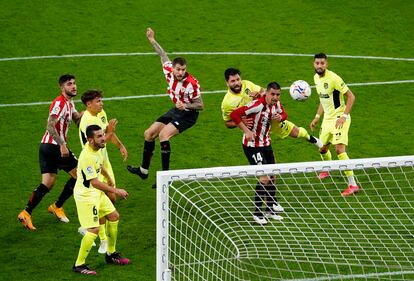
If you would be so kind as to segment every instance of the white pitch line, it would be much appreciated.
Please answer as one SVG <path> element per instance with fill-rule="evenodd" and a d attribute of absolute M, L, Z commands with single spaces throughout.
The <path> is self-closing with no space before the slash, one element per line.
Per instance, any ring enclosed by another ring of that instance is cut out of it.
<path fill-rule="evenodd" d="M 283 281 L 322 281 L 337 280 L 341 280 L 359 278 L 368 278 L 384 276 L 390 276 L 401 275 L 414 274 L 414 271 L 396 271 L 394 272 L 390 271 L 392 272 L 371 273 L 365 274 L 361 274 L 341 275 L 336 275 L 329 277 L 324 277 L 308 279 L 286 279 Z"/>
<path fill-rule="evenodd" d="M 128 96 L 114 97 L 104 98 L 104 101 L 119 100 L 135 99 L 154 98 L 164 97 L 168 94 L 146 94 L 144 95 L 138 95 Z M 391 81 L 377 82 L 355 83 L 348 83 L 347 86 L 363 86 L 380 85 L 401 84 L 410 83 L 414 83 L 414 80 L 401 80 L 397 81 Z M 38 102 L 24 103 L 4 104 L 0 104 L 0 108 L 3 107 L 20 107 L 25 106 L 46 105 L 50 105 L 51 101 L 45 102 Z M 202 91 L 202 94 L 211 94 L 224 93 L 228 90 L 213 90 L 211 91 Z M 290 87 L 282 87 L 282 90 L 288 90 Z M 80 100 L 74 100 L 74 102 L 80 102 Z M 315 88 L 315 86 L 311 86 L 311 88 Z"/>
<path fill-rule="evenodd" d="M 76 54 L 58 55 L 36 56 L 20 57 L 0 58 L 0 61 L 11 61 L 26 60 L 49 59 L 76 58 L 87 57 L 102 57 L 125 56 L 140 56 L 157 55 L 157 53 L 139 52 L 133 52 L 129 53 L 112 53 L 90 54 Z M 240 56 L 240 55 L 263 56 L 272 56 L 295 57 L 313 57 L 315 54 L 305 54 L 283 53 L 277 53 L 267 52 L 263 53 L 257 52 L 171 52 L 167 54 L 176 55 L 235 55 Z M 414 58 L 399 58 L 391 57 L 369 56 L 336 55 L 328 54 L 328 57 L 339 58 L 358 59 L 381 60 L 404 61 L 414 61 Z"/>

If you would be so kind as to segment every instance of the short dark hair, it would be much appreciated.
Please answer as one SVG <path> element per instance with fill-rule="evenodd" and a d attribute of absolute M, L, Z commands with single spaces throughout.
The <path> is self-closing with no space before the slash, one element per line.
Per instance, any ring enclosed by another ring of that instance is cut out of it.
<path fill-rule="evenodd" d="M 61 85 L 70 80 L 75 79 L 75 76 L 71 74 L 65 74 L 61 76 L 60 76 L 58 81 L 59 83 L 59 85 Z"/>
<path fill-rule="evenodd" d="M 174 66 L 178 64 L 183 65 L 181 66 L 187 65 L 187 63 L 185 59 L 181 57 L 176 57 L 172 62 L 172 66 Z"/>
<path fill-rule="evenodd" d="M 273 81 L 274 82 L 270 82 L 267 86 L 267 90 L 274 89 L 279 90 L 277 89 L 281 89 L 281 87 L 278 83 Z"/>
<path fill-rule="evenodd" d="M 327 59 L 327 55 L 324 53 L 318 53 L 314 55 L 314 59 Z"/>
<path fill-rule="evenodd" d="M 95 134 L 95 132 L 101 130 L 102 128 L 100 126 L 96 125 L 91 125 L 86 128 L 86 134 L 87 138 L 93 138 Z"/>
<path fill-rule="evenodd" d="M 241 75 L 241 74 L 240 70 L 239 70 L 235 68 L 229 68 L 227 69 L 226 69 L 224 73 L 225 79 L 227 81 L 228 81 L 230 76 L 237 75 Z"/>
<path fill-rule="evenodd" d="M 88 90 L 82 94 L 81 99 L 83 103 L 84 104 L 86 105 L 88 101 L 94 100 L 94 99 L 98 97 L 102 98 L 103 96 L 103 95 L 102 91 L 95 89 L 90 89 Z"/>

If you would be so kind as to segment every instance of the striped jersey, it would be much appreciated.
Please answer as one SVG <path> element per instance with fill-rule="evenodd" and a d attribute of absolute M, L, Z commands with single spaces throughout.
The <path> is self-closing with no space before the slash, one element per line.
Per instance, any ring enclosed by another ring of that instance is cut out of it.
<path fill-rule="evenodd" d="M 195 77 L 188 73 L 186 73 L 184 78 L 180 82 L 175 78 L 172 71 L 172 61 L 168 61 L 163 64 L 163 70 L 166 80 L 168 84 L 167 92 L 174 104 L 179 100 L 185 104 L 192 103 L 193 100 L 200 97 L 200 86 L 198 81 Z"/>
<path fill-rule="evenodd" d="M 244 134 L 242 140 L 243 146 L 250 147 L 266 147 L 271 145 L 270 131 L 271 127 L 272 120 L 275 119 L 275 115 L 278 114 L 282 115 L 282 120 L 285 120 L 286 114 L 280 102 L 275 105 L 271 105 L 267 104 L 265 100 L 265 96 L 253 101 L 246 105 L 234 110 L 230 115 L 231 119 L 238 125 L 241 121 L 242 116 L 247 116 L 252 117 L 254 122 L 253 127 L 249 129 L 253 132 L 254 139 L 248 142 Z"/>
<path fill-rule="evenodd" d="M 72 120 L 72 116 L 74 112 L 77 112 L 75 108 L 73 100 L 67 100 L 62 94 L 54 100 L 50 106 L 49 112 L 49 116 L 56 116 L 57 122 L 55 128 L 60 137 L 66 142 L 67 140 L 67 134 L 69 127 L 69 125 Z M 57 143 L 52 137 L 47 130 L 46 131 L 40 143 L 46 143 L 53 144 L 57 145 Z"/>

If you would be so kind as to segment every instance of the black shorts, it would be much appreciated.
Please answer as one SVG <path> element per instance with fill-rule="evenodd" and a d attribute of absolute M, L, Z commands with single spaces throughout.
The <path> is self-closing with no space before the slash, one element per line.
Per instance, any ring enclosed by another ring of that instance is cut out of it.
<path fill-rule="evenodd" d="M 276 163 L 272 148 L 271 146 L 263 147 L 249 147 L 243 146 L 243 149 L 246 156 L 251 166 L 252 165 L 272 164 Z"/>
<path fill-rule="evenodd" d="M 61 154 L 59 145 L 41 143 L 39 149 L 39 162 L 40 166 L 41 174 L 50 173 L 57 174 L 58 169 L 68 172 L 77 167 L 77 163 L 78 163 L 77 159 L 73 153 L 69 150 L 69 157 L 61 157 Z"/>
<path fill-rule="evenodd" d="M 159 117 L 156 121 L 165 124 L 167 124 L 171 123 L 177 128 L 180 133 L 191 127 L 196 123 L 199 113 L 198 111 L 194 110 L 190 110 L 186 111 L 184 110 L 180 110 L 176 108 L 172 108 L 167 112 L 163 115 Z"/>

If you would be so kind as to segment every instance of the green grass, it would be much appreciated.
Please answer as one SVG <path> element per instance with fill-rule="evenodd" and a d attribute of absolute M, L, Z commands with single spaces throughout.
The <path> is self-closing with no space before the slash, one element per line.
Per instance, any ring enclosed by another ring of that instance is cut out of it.
<path fill-rule="evenodd" d="M 161 45 L 169 52 L 220 52 L 225 51 L 311 54 L 322 51 L 329 54 L 413 58 L 414 3 L 409 1 L 325 1 L 230 1 L 97 1 L 17 1 L 2 1 L 0 13 L 0 58 L 54 55 L 131 52 L 154 52 L 145 35 L 146 26 L 152 26 Z M 37 232 L 29 233 L 16 222 L 17 213 L 24 207 L 31 192 L 39 184 L 38 145 L 45 129 L 48 105 L 21 107 L 0 107 L 1 135 L 0 141 L 1 195 L 0 199 L 2 228 L 0 232 L 0 245 L 2 249 L 0 280 L 62 280 L 87 279 L 70 271 L 77 254 L 80 238 L 77 233 L 78 225 L 73 198 L 64 206 L 71 221 L 68 225 L 57 223 L 46 211 L 48 205 L 57 198 L 67 177 L 62 172 L 55 187 L 32 213 Z M 89 88 L 101 88 L 110 97 L 164 93 L 166 88 L 158 56 L 92 57 L 34 60 L 0 61 L 0 104 L 51 101 L 58 94 L 57 77 L 69 71 L 77 76 L 79 94 Z M 414 84 L 403 84 L 366 86 L 350 86 L 357 98 L 352 114 L 349 149 L 350 158 L 413 155 L 414 117 L 412 111 Z M 149 188 L 155 179 L 155 171 L 160 169 L 159 146 L 155 151 L 149 180 L 144 182 L 128 173 L 118 151 L 109 145 L 109 151 L 118 185 L 129 190 L 130 199 L 116 203 L 121 215 L 118 247 L 133 263 L 127 267 L 106 266 L 94 249 L 88 259 L 102 280 L 155 280 L 155 192 Z M 240 145 L 241 132 L 224 128 L 219 109 L 223 94 L 204 95 L 205 107 L 196 126 L 172 140 L 172 169 L 177 169 L 247 164 Z M 186 55 L 189 71 L 197 77 L 204 91 L 225 90 L 223 70 L 231 66 L 241 68 L 243 78 L 262 85 L 275 80 L 286 86 L 298 78 L 313 82 L 312 57 L 255 56 L 239 55 Z M 167 97 L 105 102 L 106 113 L 119 120 L 117 132 L 130 153 L 129 164 L 140 163 L 144 130 L 172 105 Z M 412 80 L 414 76 L 413 62 L 358 59 L 330 58 L 330 67 L 348 83 Z M 274 149 L 278 162 L 291 162 L 320 160 L 314 148 L 297 140 L 289 139 L 282 141 L 274 139 Z M 317 103 L 316 94 L 306 103 L 293 102 L 285 91 L 282 99 L 292 122 L 307 128 L 316 111 Z M 69 146 L 78 155 L 80 148 L 76 127 L 72 126 L 69 133 Z"/>

